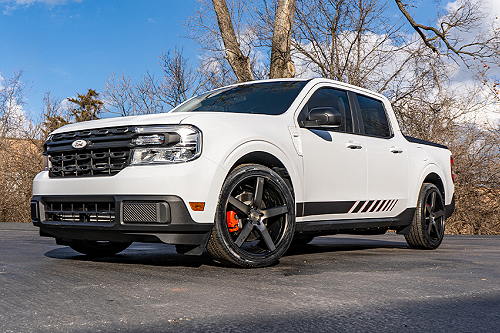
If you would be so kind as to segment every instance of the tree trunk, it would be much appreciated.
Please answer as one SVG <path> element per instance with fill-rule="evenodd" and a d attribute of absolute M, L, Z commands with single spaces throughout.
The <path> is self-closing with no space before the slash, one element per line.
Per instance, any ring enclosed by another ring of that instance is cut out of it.
<path fill-rule="evenodd" d="M 226 57 L 235 74 L 240 82 L 252 81 L 254 79 L 251 70 L 249 57 L 245 56 L 241 51 L 235 33 L 228 8 L 225 0 L 213 0 L 213 4 L 217 17 L 218 23 L 225 49 Z"/>
<path fill-rule="evenodd" d="M 290 49 L 291 41 L 291 34 L 295 9 L 295 0 L 279 0 L 275 18 L 271 52 L 270 73 L 269 78 L 289 78 L 295 76 L 295 68 L 291 59 Z"/>

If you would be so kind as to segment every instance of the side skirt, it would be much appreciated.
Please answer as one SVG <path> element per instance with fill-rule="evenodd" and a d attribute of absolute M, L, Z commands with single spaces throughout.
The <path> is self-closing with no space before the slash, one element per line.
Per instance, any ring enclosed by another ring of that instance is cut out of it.
<path fill-rule="evenodd" d="M 304 221 L 296 223 L 296 233 L 323 235 L 342 233 L 363 234 L 370 234 L 383 233 L 389 229 L 395 230 L 399 232 L 405 229 L 410 229 L 415 212 L 415 208 L 408 208 L 400 214 L 394 217 L 388 218 L 351 219 L 339 220 Z"/>

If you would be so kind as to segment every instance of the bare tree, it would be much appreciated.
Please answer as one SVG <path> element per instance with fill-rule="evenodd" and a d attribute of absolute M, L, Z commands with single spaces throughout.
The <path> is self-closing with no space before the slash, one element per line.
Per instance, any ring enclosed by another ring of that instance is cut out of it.
<path fill-rule="evenodd" d="M 17 136 L 24 123 L 24 117 L 23 106 L 25 103 L 25 98 L 30 89 L 30 82 L 23 80 L 23 73 L 22 69 L 17 71 L 13 72 L 11 77 L 4 78 L 2 83 L 0 81 L 0 142 L 3 138 Z"/>
<path fill-rule="evenodd" d="M 124 75 L 126 73 L 122 73 L 121 77 L 116 77 L 115 73 L 112 73 L 108 78 L 105 88 L 104 97 L 107 102 L 107 104 L 113 108 L 112 112 L 116 112 L 121 116 L 128 116 L 136 114 L 134 109 L 133 111 L 133 105 L 131 101 L 133 94 L 133 90 L 131 81 L 130 77 Z"/>
<path fill-rule="evenodd" d="M 51 97 L 51 92 L 47 91 L 44 96 L 44 109 L 42 112 L 42 118 L 40 122 L 40 128 L 42 135 L 41 140 L 44 142 L 50 133 L 58 128 L 70 123 L 70 116 L 68 112 L 62 108 L 61 104 L 62 100 L 59 98 L 55 98 Z"/>
<path fill-rule="evenodd" d="M 121 77 L 117 77 L 114 73 L 110 75 L 107 81 L 104 96 L 109 111 L 124 116 L 165 112 L 174 107 L 201 91 L 211 88 L 213 84 L 210 77 L 210 72 L 195 71 L 190 65 L 188 59 L 184 57 L 182 48 L 176 48 L 160 55 L 160 65 L 163 71 L 163 77 L 158 78 L 153 74 L 148 71 L 137 82 L 133 83 L 131 78 L 122 73 Z"/>
<path fill-rule="evenodd" d="M 413 46 L 401 39 L 399 32 L 402 26 L 397 22 L 392 24 L 386 13 L 387 4 L 378 0 L 370 0 L 350 1 L 340 0 L 332 2 L 326 1 L 314 1 L 298 0 L 296 13 L 297 25 L 294 30 L 292 42 L 295 51 L 294 55 L 304 74 L 309 75 L 317 75 L 377 90 L 384 90 L 388 82 L 396 78 L 407 65 L 410 58 L 420 55 L 421 51 L 417 46 Z"/>
<path fill-rule="evenodd" d="M 254 80 L 250 65 L 250 58 L 242 53 L 235 32 L 229 11 L 225 0 L 213 0 L 213 7 L 216 14 L 220 31 L 220 35 L 224 45 L 226 57 L 234 72 L 240 83 L 241 82 Z"/>
<path fill-rule="evenodd" d="M 23 70 L 16 71 L 9 77 L 0 82 L 0 222 L 6 221 L 17 222 L 29 222 L 29 206 L 32 190 L 32 179 L 41 169 L 42 162 L 38 137 L 39 132 L 37 127 L 33 125 L 26 115 L 23 108 L 25 99 L 29 91 L 30 83 L 23 79 Z"/>
<path fill-rule="evenodd" d="M 157 90 L 157 95 L 167 104 L 172 107 L 175 107 L 194 95 L 206 85 L 207 79 L 203 80 L 203 76 L 198 76 L 198 73 L 195 73 L 189 63 L 189 60 L 183 56 L 183 49 L 181 48 L 175 47 L 173 51 L 168 51 L 160 55 L 160 64 L 163 70 L 164 77 Z"/>
<path fill-rule="evenodd" d="M 437 26 L 433 26 L 417 23 L 408 10 L 408 5 L 403 4 L 402 0 L 394 0 L 401 12 L 412 27 L 418 34 L 425 45 L 437 54 L 445 54 L 453 56 L 458 56 L 468 67 L 471 60 L 478 59 L 487 62 L 493 61 L 498 65 L 499 55 L 500 33 L 497 28 L 489 31 L 482 31 L 481 26 L 488 14 L 483 10 L 484 6 L 482 0 L 463 0 L 457 1 L 455 9 L 452 7 L 447 15 L 442 15 Z"/>
<path fill-rule="evenodd" d="M 279 0 L 277 6 L 274 24 L 271 51 L 269 75 L 269 78 L 287 78 L 295 76 L 295 68 L 291 58 L 291 39 L 295 9 L 295 0 Z"/>
<path fill-rule="evenodd" d="M 154 75 L 147 71 L 145 75 L 141 76 L 140 80 L 133 84 L 131 78 L 123 73 L 118 79 L 114 73 L 110 75 L 106 83 L 105 91 L 103 95 L 106 102 L 107 111 L 118 114 L 122 116 L 127 116 L 145 114 L 149 114 L 165 112 L 165 103 L 162 97 L 161 84 Z"/>
<path fill-rule="evenodd" d="M 191 30 L 190 37 L 198 41 L 205 55 L 209 54 L 210 61 L 204 61 L 201 66 L 204 71 L 212 72 L 216 77 L 217 72 L 211 71 L 215 63 L 217 68 L 225 68 L 224 61 L 229 64 L 237 80 L 241 82 L 265 78 L 292 77 L 296 74 L 291 55 L 291 42 L 290 38 L 292 29 L 295 10 L 295 0 L 278 0 L 275 6 L 266 4 L 244 3 L 240 0 L 224 1 L 226 0 L 213 0 L 210 7 L 205 0 L 200 0 L 200 9 L 190 19 L 186 24 Z M 254 19 L 260 15 L 264 17 L 260 11 L 268 11 L 270 7 L 276 7 L 273 11 L 272 24 L 263 24 Z M 271 54 L 266 68 L 264 71 L 262 58 L 259 49 L 263 44 L 267 46 Z M 215 21 L 210 14 L 215 12 Z M 222 53 L 223 57 L 218 56 Z"/>
<path fill-rule="evenodd" d="M 152 74 L 148 71 L 146 71 L 146 74 L 142 76 L 140 80 L 135 84 L 134 89 L 132 93 L 132 97 L 131 101 L 134 107 L 135 114 L 153 114 L 158 113 L 165 112 L 165 106 L 163 102 L 158 95 L 158 91 L 160 83 L 158 79 Z"/>
<path fill-rule="evenodd" d="M 397 59 L 398 68 L 385 68 L 385 73 L 400 74 L 412 58 L 429 50 L 437 55 L 445 55 L 451 59 L 457 56 L 477 73 L 479 69 L 475 62 L 482 61 L 481 65 L 498 65 L 500 32 L 499 28 L 481 31 L 481 22 L 486 17 L 481 0 L 461 0 L 449 8 L 450 12 L 441 15 L 436 27 L 423 25 L 416 22 L 408 8 L 401 0 L 394 0 L 402 14 L 399 21 L 393 22 L 394 18 L 387 14 L 387 2 L 382 0 L 358 0 L 354 1 L 336 0 L 272 0 L 250 1 L 251 5 L 243 4 L 241 0 L 213 0 L 210 7 L 205 0 L 200 0 L 200 8 L 186 24 L 191 30 L 190 37 L 198 41 L 204 54 L 222 53 L 240 82 L 261 76 L 256 76 L 256 67 L 268 61 L 260 59 L 255 62 L 256 54 L 262 55 L 264 49 L 270 50 L 269 70 L 265 72 L 268 78 L 291 77 L 295 73 L 294 62 L 300 62 L 297 75 L 304 75 L 303 66 L 317 66 L 310 74 L 325 76 L 357 84 L 365 82 L 368 76 L 363 77 L 356 68 L 367 68 L 370 73 L 381 68 L 380 63 L 394 61 L 394 53 L 407 53 L 404 59 Z M 405 21 L 420 35 L 421 42 L 408 39 L 409 33 L 402 27 Z M 386 83 L 394 79 L 390 78 L 384 82 L 378 82 L 384 92 Z M 216 13 L 216 24 L 212 19 L 211 12 Z M 222 58 L 210 56 L 220 62 Z M 356 80 L 350 77 L 354 71 Z M 419 45 L 412 49 L 409 44 Z M 368 79 L 374 80 L 371 74 Z"/>

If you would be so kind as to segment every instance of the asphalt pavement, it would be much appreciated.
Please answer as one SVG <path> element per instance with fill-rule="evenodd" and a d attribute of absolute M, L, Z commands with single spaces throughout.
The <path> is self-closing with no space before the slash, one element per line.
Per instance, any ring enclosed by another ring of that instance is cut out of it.
<path fill-rule="evenodd" d="M 500 236 L 446 236 L 440 248 L 433 251 L 412 250 L 408 248 L 403 236 L 392 234 L 373 236 L 340 235 L 316 238 L 311 244 L 290 250 L 276 266 L 260 269 L 240 269 L 223 267 L 212 261 L 207 253 L 199 257 L 179 256 L 172 245 L 136 243 L 116 256 L 93 260 L 65 246 L 57 246 L 52 238 L 38 237 L 37 229 L 30 224 L 0 223 L 0 332 L 306 332 L 500 332 Z"/>

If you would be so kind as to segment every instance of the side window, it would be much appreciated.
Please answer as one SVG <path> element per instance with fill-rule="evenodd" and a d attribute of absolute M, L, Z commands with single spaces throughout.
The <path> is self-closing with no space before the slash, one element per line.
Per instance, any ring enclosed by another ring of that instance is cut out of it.
<path fill-rule="evenodd" d="M 386 138 L 391 136 L 388 120 L 382 103 L 378 100 L 370 98 L 365 96 L 357 95 L 357 99 L 359 104 L 365 133 L 367 135 Z"/>
<path fill-rule="evenodd" d="M 299 121 L 303 120 L 307 117 L 308 111 L 314 108 L 321 107 L 332 107 L 336 109 L 340 113 L 342 117 L 342 121 L 340 126 L 337 131 L 352 133 L 353 131 L 351 111 L 350 110 L 346 91 L 343 91 L 331 88 L 320 88 L 312 95 L 307 104 L 305 110 L 302 111 L 299 117 Z"/>

